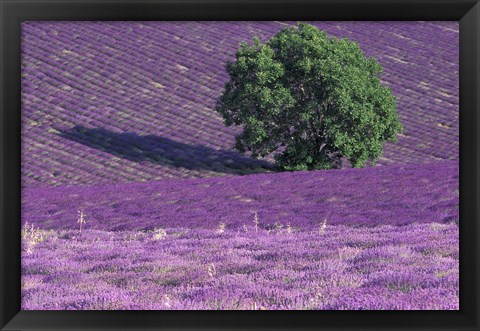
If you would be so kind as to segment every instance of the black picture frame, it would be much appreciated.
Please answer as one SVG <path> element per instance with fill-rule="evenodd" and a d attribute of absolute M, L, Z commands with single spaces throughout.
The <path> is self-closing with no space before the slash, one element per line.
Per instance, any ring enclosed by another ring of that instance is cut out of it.
<path fill-rule="evenodd" d="M 479 215 L 479 192 L 480 148 L 479 143 L 480 83 L 480 5 L 478 1 L 466 0 L 383 0 L 329 0 L 325 1 L 263 0 L 138 0 L 101 1 L 81 0 L 1 0 L 1 113 L 0 185 L 1 209 L 0 231 L 1 239 L 0 258 L 0 330 L 121 330 L 248 330 L 367 329 L 480 330 Z M 20 311 L 20 106 L 20 23 L 32 20 L 452 20 L 460 22 L 460 258 L 460 311 L 455 311 L 237 311 Z"/>

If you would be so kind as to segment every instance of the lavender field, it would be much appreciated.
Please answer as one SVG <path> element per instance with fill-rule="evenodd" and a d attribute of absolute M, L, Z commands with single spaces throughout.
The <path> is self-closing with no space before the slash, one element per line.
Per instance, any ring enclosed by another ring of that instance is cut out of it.
<path fill-rule="evenodd" d="M 22 24 L 22 310 L 70 309 L 250 309 L 257 310 L 288 309 L 350 310 L 354 309 L 443 310 L 459 309 L 459 259 L 458 22 L 313 22 L 330 35 L 357 41 L 366 55 L 375 57 L 384 68 L 382 79 L 397 98 L 399 119 L 405 128 L 397 143 L 387 143 L 377 167 L 275 173 L 271 156 L 256 160 L 233 149 L 239 127 L 226 127 L 213 108 L 228 78 L 224 64 L 233 57 L 240 42 L 259 36 L 264 41 L 293 22 L 27 22 Z"/>
<path fill-rule="evenodd" d="M 244 229 L 207 230 L 194 228 L 168 228 L 161 232 L 87 230 L 81 234 L 74 230 L 52 230 L 43 232 L 44 240 L 34 248 L 34 253 L 26 255 L 23 262 L 23 309 L 255 309 L 259 310 L 282 309 L 429 309 L 437 310 L 458 309 L 458 227 L 454 224 L 415 224 L 399 227 L 389 225 L 367 228 L 338 225 L 315 230 L 280 228 L 255 230 L 251 223 Z"/>

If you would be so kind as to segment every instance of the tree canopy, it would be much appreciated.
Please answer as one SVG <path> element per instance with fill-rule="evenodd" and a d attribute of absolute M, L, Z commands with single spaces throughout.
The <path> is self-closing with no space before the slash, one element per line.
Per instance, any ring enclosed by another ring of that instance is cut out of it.
<path fill-rule="evenodd" d="M 347 39 L 330 38 L 326 33 L 311 25 L 300 22 L 299 26 L 286 28 L 263 44 L 256 36 L 252 45 L 242 43 L 236 54 L 235 61 L 227 63 L 226 68 L 230 78 L 215 108 L 223 117 L 226 125 L 241 125 L 244 131 L 236 137 L 236 148 L 242 152 L 250 152 L 253 157 L 265 156 L 275 152 L 275 163 L 278 168 L 284 170 L 327 169 L 342 167 L 342 158 L 348 159 L 354 167 L 363 167 L 368 160 L 375 162 L 381 155 L 385 141 L 396 141 L 396 134 L 402 130 L 396 111 L 396 100 L 389 88 L 380 82 L 382 68 L 376 60 L 365 56 L 357 44 Z"/>

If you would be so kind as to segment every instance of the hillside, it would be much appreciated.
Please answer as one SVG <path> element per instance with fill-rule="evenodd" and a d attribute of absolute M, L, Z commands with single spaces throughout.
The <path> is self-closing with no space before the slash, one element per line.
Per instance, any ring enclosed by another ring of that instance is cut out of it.
<path fill-rule="evenodd" d="M 231 149 L 239 128 L 226 128 L 221 119 L 212 109 L 228 78 L 224 68 L 226 61 L 232 59 L 240 41 L 251 41 L 253 35 L 265 40 L 292 22 L 28 22 L 22 24 L 22 168 L 23 186 L 51 186 L 148 181 L 170 178 L 188 178 L 264 172 L 272 167 L 268 160 L 253 160 Z M 379 165 L 422 163 L 458 159 L 458 22 L 320 22 L 314 24 L 333 36 L 346 37 L 358 42 L 365 53 L 378 59 L 385 69 L 383 81 L 391 87 L 397 99 L 400 119 L 406 129 L 397 144 L 387 144 Z"/>

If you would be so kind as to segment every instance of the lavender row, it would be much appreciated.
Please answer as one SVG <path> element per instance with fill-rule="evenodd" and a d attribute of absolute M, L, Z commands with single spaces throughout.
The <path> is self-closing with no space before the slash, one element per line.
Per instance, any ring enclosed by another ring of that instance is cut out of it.
<path fill-rule="evenodd" d="M 443 223 L 458 222 L 459 189 L 458 184 L 458 161 L 439 161 L 431 164 L 411 165 L 396 165 L 372 168 L 271 174 L 261 174 L 238 177 L 230 176 L 196 179 L 174 179 L 142 183 L 112 184 L 89 186 L 26 188 L 22 190 L 22 222 L 27 222 L 43 229 L 74 229 L 78 227 L 77 211 L 82 210 L 87 214 L 85 228 L 99 230 L 147 230 L 156 227 L 181 227 L 214 229 L 223 223 L 229 228 L 240 229 L 255 222 L 259 228 L 267 230 L 279 225 L 289 224 L 295 228 L 305 230 L 316 228 L 323 222 L 336 225 L 374 226 L 379 225 L 399 225 L 434 222 Z"/>

